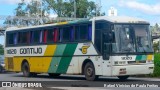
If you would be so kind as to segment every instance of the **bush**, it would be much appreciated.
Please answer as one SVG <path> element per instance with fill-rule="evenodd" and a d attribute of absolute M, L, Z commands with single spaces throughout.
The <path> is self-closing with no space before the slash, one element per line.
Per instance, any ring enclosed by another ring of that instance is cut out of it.
<path fill-rule="evenodd" d="M 154 56 L 154 66 L 155 64 L 153 76 L 156 77 L 160 77 L 160 53 L 155 53 Z"/>

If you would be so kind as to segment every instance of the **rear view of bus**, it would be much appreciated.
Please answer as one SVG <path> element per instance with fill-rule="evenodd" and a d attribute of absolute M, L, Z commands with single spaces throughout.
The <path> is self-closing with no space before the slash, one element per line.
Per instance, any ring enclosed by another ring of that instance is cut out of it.
<path fill-rule="evenodd" d="M 121 79 L 126 79 L 131 75 L 148 74 L 153 73 L 154 66 L 153 61 L 154 58 L 153 53 L 152 45 L 151 34 L 149 28 L 149 23 L 141 19 L 129 17 L 105 17 L 102 19 L 107 20 L 102 23 L 97 21 L 101 19 L 103 18 L 96 18 L 97 22 L 96 27 L 100 26 L 101 25 L 106 28 L 103 29 L 103 31 L 100 31 L 99 28 L 96 28 L 95 32 L 96 32 L 95 36 L 95 47 L 96 45 L 99 49 L 99 50 L 103 55 L 103 75 L 112 76 L 117 76 Z M 102 33 L 96 36 L 97 33 Z M 100 41 L 102 45 L 99 45 Z M 110 71 L 111 73 L 108 72 Z"/>

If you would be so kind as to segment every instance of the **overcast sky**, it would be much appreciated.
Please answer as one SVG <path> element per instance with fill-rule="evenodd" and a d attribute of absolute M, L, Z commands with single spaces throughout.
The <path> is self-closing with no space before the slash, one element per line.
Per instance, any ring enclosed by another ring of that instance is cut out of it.
<path fill-rule="evenodd" d="M 101 0 L 102 10 L 102 12 L 105 12 L 107 16 L 108 15 L 108 11 L 110 8 L 111 7 L 115 7 L 117 9 L 119 17 L 120 16 L 130 16 L 135 17 L 142 18 L 148 21 L 153 25 L 156 23 L 160 23 L 160 0 Z M 14 15 L 14 10 L 16 7 L 18 2 L 22 1 L 20 0 L 0 0 L 0 15 Z M 0 37 L 0 44 L 4 43 L 3 42 L 3 38 Z M 31 0 L 26 0 L 26 2 L 28 2 Z M 91 1 L 97 1 L 95 0 L 88 0 Z"/>

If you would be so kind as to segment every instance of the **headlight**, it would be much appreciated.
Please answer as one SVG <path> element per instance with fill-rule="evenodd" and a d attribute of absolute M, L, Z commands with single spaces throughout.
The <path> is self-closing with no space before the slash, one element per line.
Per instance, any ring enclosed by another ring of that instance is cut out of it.
<path fill-rule="evenodd" d="M 147 63 L 154 63 L 154 60 L 147 60 Z"/>

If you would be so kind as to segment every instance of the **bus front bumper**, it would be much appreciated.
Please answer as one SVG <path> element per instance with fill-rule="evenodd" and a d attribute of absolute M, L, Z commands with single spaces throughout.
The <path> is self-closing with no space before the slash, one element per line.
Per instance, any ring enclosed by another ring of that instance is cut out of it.
<path fill-rule="evenodd" d="M 146 64 L 144 65 L 134 65 L 120 66 L 113 66 L 112 69 L 112 76 L 116 76 L 131 75 L 139 75 L 148 74 L 152 74 L 154 69 L 154 64 Z"/>

